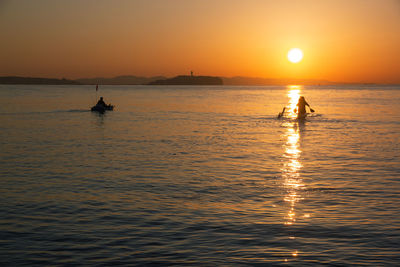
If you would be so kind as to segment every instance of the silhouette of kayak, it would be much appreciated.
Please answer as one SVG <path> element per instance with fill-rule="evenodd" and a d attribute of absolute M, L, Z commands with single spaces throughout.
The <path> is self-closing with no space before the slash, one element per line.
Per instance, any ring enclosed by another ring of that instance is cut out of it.
<path fill-rule="evenodd" d="M 110 105 L 105 106 L 101 105 L 96 105 L 91 108 L 91 111 L 96 112 L 103 113 L 108 110 L 108 111 L 112 111 L 114 107 L 114 106 L 110 104 Z"/>

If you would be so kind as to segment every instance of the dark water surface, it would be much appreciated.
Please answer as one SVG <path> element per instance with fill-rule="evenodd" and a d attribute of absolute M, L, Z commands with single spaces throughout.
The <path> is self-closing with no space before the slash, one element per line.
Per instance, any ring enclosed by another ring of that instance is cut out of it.
<path fill-rule="evenodd" d="M 400 264 L 400 87 L 359 86 L 305 87 L 178 87 L 102 86 L 97 94 L 116 105 L 116 110 L 102 115 L 87 111 L 97 96 L 93 86 L 60 86 L 0 85 L 0 262 L 1 266 L 40 265 L 152 265 L 273 265 L 304 266 L 325 265 L 338 266 L 351 265 L 394 266 Z M 298 95 L 304 95 L 316 112 L 303 123 L 290 118 L 276 119 L 278 113 L 286 104 L 291 109 Z"/>

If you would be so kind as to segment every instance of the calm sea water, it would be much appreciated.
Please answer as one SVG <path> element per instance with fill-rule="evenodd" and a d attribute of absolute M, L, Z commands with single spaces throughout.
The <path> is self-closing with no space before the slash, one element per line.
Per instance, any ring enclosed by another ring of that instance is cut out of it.
<path fill-rule="evenodd" d="M 273 87 L 197 87 L 101 86 L 97 96 L 93 86 L 60 86 L 0 85 L 0 262 L 2 266 L 39 265 L 198 265 L 207 266 L 258 265 L 262 266 L 347 265 L 400 266 L 400 87 L 365 86 Z M 290 111 L 299 95 L 303 95 L 316 112 L 303 123 L 292 120 Z M 100 95 L 116 106 L 116 110 L 102 115 L 88 111 Z M 288 117 L 280 120 L 275 117 L 284 106 L 289 106 Z"/>

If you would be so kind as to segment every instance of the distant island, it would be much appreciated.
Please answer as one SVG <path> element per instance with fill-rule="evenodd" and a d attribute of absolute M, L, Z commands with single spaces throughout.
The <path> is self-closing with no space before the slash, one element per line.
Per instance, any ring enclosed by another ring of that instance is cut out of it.
<path fill-rule="evenodd" d="M 96 77 L 98 78 L 86 78 L 76 79 L 75 81 L 79 82 L 80 84 L 91 85 L 99 84 L 106 85 L 145 85 L 150 83 L 151 82 L 162 79 L 166 79 L 166 77 L 162 76 L 147 77 L 143 77 L 128 75 L 121 75 L 123 76 L 118 76 L 110 78 Z"/>
<path fill-rule="evenodd" d="M 223 85 L 223 81 L 222 79 L 218 77 L 208 76 L 196 76 L 192 75 L 182 75 L 167 79 L 161 79 L 148 83 L 150 85 Z"/>
<path fill-rule="evenodd" d="M 0 77 L 0 84 L 32 84 L 65 85 L 94 85 L 98 84 L 107 85 L 223 85 L 223 79 L 218 77 L 208 76 L 204 76 L 182 75 L 171 78 L 167 78 L 162 76 L 148 77 L 127 76 L 119 76 L 111 78 L 105 78 L 101 77 L 95 78 L 84 78 L 73 80 L 66 79 L 44 78 L 21 77 L 17 76 L 8 76 Z"/>

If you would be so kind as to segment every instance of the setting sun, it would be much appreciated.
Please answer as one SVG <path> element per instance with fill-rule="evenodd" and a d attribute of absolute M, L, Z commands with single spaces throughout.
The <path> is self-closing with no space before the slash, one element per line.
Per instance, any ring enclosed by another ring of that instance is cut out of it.
<path fill-rule="evenodd" d="M 303 57 L 303 51 L 298 48 L 293 48 L 290 50 L 289 51 L 287 56 L 289 61 L 293 63 L 297 63 L 301 61 Z"/>

